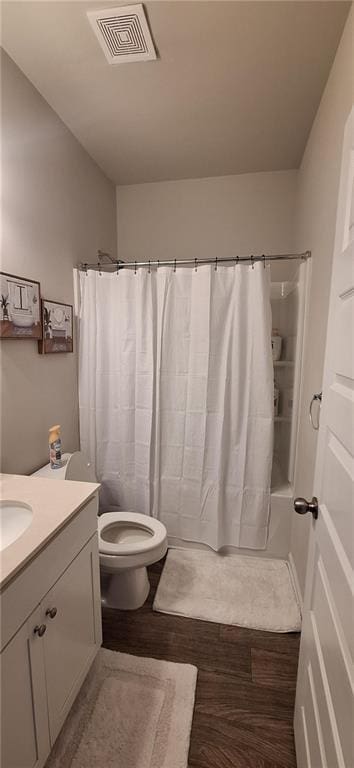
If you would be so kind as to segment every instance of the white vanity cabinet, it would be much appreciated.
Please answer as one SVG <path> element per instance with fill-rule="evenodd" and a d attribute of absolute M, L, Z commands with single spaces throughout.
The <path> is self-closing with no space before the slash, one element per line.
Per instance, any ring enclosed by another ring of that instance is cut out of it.
<path fill-rule="evenodd" d="M 42 768 L 86 675 L 101 644 L 101 620 L 97 523 L 97 499 L 93 497 L 5 588 L 1 595 L 2 607 L 1 648 L 1 768 Z"/>

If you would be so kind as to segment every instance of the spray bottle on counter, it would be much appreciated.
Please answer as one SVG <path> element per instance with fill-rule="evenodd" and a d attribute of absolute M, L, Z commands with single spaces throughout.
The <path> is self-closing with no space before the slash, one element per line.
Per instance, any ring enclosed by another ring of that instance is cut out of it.
<path fill-rule="evenodd" d="M 49 429 L 49 451 L 50 465 L 51 469 L 57 469 L 62 466 L 62 462 L 61 458 L 62 454 L 61 444 L 60 429 L 60 425 L 55 425 Z"/>

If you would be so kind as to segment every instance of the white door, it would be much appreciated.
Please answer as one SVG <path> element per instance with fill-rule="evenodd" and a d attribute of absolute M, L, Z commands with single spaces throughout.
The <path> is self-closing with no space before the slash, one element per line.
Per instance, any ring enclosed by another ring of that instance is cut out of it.
<path fill-rule="evenodd" d="M 43 638 L 50 735 L 52 746 L 63 724 L 65 718 L 90 667 L 102 640 L 100 614 L 98 543 L 96 534 L 81 551 L 53 587 L 41 603 L 41 621 L 47 624 L 47 630 Z"/>
<path fill-rule="evenodd" d="M 354 201 L 353 186 L 354 174 L 353 111 L 345 129 L 338 209 L 323 387 L 322 410 L 316 464 L 314 491 L 319 500 L 319 515 L 317 521 L 312 520 L 306 581 L 303 626 L 301 641 L 294 725 L 298 768 L 354 768 L 353 665 L 354 651 L 353 600 L 354 438 Z"/>

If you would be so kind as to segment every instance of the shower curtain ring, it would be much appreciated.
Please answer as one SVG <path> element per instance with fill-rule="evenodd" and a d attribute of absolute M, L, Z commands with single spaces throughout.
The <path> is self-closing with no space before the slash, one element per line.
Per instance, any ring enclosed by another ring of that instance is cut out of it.
<path fill-rule="evenodd" d="M 101 267 L 101 265 L 99 261 L 97 265 L 98 267 L 99 276 L 103 275 L 102 274 Z"/>
<path fill-rule="evenodd" d="M 250 258 L 251 260 L 252 269 L 254 269 L 254 257 L 252 254 Z"/>
<path fill-rule="evenodd" d="M 135 260 L 134 265 L 134 273 L 136 276 L 137 270 L 137 263 Z"/>
<path fill-rule="evenodd" d="M 197 258 L 195 258 L 195 272 L 197 272 Z"/>
<path fill-rule="evenodd" d="M 117 271 L 116 273 L 118 277 L 119 275 L 119 262 L 117 259 Z"/>
<path fill-rule="evenodd" d="M 84 270 L 87 277 L 88 275 L 88 265 L 86 262 L 84 265 Z"/>
<path fill-rule="evenodd" d="M 238 267 L 239 263 L 239 256 L 237 256 L 236 259 L 236 264 Z"/>
<path fill-rule="evenodd" d="M 174 274 L 176 271 L 176 259 L 174 259 Z"/>
<path fill-rule="evenodd" d="M 265 254 L 262 255 L 263 263 L 263 267 L 265 270 L 266 266 L 266 258 Z"/>
<path fill-rule="evenodd" d="M 149 275 L 151 273 L 151 269 L 150 260 L 148 262 L 148 271 Z"/>
<path fill-rule="evenodd" d="M 215 265 L 214 270 L 217 271 L 218 260 L 216 256 L 215 261 Z"/>

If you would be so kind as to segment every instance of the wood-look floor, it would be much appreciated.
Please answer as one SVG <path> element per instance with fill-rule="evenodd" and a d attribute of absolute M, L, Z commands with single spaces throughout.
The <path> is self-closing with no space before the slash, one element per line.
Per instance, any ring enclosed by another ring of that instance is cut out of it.
<path fill-rule="evenodd" d="M 193 664 L 199 668 L 189 756 L 189 768 L 296 768 L 292 726 L 299 642 L 299 634 L 282 634 L 256 631 L 153 612 L 152 604 L 163 565 L 162 561 L 149 568 L 151 587 L 148 602 L 138 611 L 119 611 L 103 608 L 103 645 L 107 648 L 137 655 Z"/>

